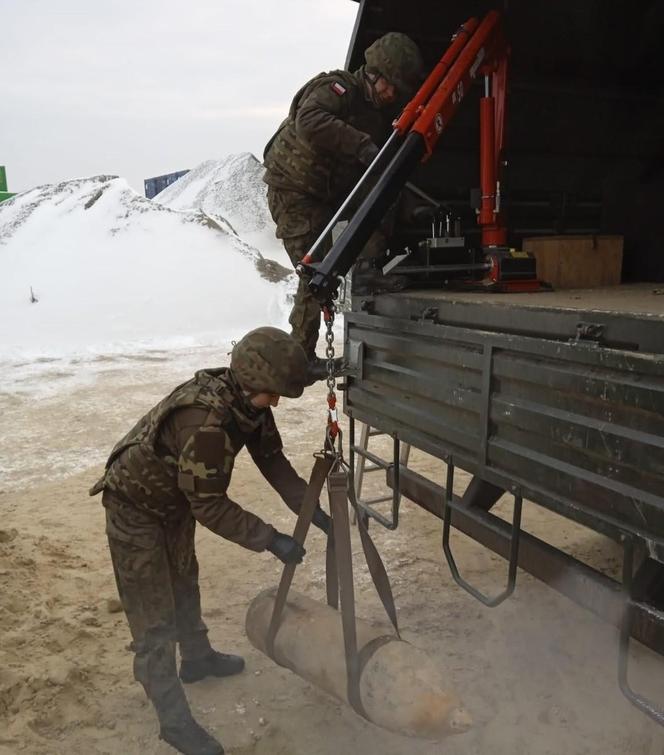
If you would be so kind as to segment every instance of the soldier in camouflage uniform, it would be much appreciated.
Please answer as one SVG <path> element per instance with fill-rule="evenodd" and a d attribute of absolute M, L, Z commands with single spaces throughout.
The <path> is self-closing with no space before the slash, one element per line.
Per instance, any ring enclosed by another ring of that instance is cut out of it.
<path fill-rule="evenodd" d="M 310 249 L 342 202 L 375 157 L 388 134 L 393 105 L 398 101 L 405 102 L 414 92 L 422 77 L 423 61 L 416 44 L 404 34 L 391 32 L 376 40 L 365 52 L 366 64 L 354 73 L 341 70 L 319 74 L 300 89 L 293 100 L 288 116 L 267 145 L 264 155 L 269 208 L 277 227 L 276 236 L 281 239 L 293 264 L 297 265 Z M 303 347 L 310 362 L 314 360 L 320 324 L 320 306 L 308 290 L 307 281 L 301 279 L 289 320 L 294 336 Z M 371 256 L 384 251 L 383 239 L 376 234 L 363 254 Z"/>
<path fill-rule="evenodd" d="M 270 407 L 278 404 L 279 396 L 300 397 L 307 377 L 307 360 L 301 347 L 291 336 L 275 328 L 263 327 L 248 333 L 233 349 L 230 368 L 202 369 L 153 407 L 112 450 L 103 476 L 90 491 L 91 496 L 103 491 L 108 540 L 119 594 L 131 629 L 135 679 L 141 682 L 159 717 L 160 736 L 181 752 L 196 755 L 217 755 L 224 750 L 193 718 L 176 671 L 175 642 L 179 644 L 181 659 L 180 680 L 191 683 L 207 676 L 225 676 L 242 671 L 244 659 L 212 650 L 201 614 L 197 559 L 193 548 L 196 521 L 224 538 L 256 552 L 269 550 L 285 563 L 301 561 L 305 551 L 299 544 L 232 500 L 227 493 L 236 456 L 245 445 L 257 466 L 288 507 L 298 513 L 307 486 L 286 459 Z M 313 523 L 327 532 L 329 517 L 318 507 Z"/>

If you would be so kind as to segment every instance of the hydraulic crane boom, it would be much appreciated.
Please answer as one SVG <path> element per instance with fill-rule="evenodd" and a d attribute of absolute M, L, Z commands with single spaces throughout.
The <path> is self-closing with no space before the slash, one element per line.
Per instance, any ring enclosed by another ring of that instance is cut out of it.
<path fill-rule="evenodd" d="M 372 164 L 302 262 L 299 271 L 311 274 L 309 289 L 322 304 L 335 298 L 339 282 L 355 262 L 369 238 L 401 191 L 418 163 L 428 160 L 441 136 L 476 79 L 482 75 L 485 80 L 485 92 L 480 103 L 480 126 L 481 204 L 477 215 L 482 231 L 482 247 L 505 246 L 507 234 L 500 210 L 500 167 L 504 136 L 505 107 L 508 49 L 503 35 L 501 14 L 491 10 L 481 22 L 472 17 L 457 30 L 448 49 L 393 125 L 393 132 Z M 376 176 L 377 180 L 326 256 L 320 261 L 326 237 L 337 220 L 344 216 L 351 202 Z"/>

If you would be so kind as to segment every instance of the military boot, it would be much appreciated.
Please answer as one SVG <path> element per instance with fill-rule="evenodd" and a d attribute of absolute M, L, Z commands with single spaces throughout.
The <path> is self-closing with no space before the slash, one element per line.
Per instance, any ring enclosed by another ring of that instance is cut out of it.
<path fill-rule="evenodd" d="M 173 678 L 166 680 L 169 684 L 161 685 L 159 678 L 153 679 L 150 688 L 146 687 L 146 692 L 150 691 L 149 697 L 156 710 L 160 726 L 160 738 L 185 755 L 223 755 L 224 751 L 222 745 L 202 728 L 194 719 L 182 687 L 175 676 L 175 666 L 173 657 Z"/>
<path fill-rule="evenodd" d="M 191 717 L 175 724 L 162 725 L 160 729 L 160 738 L 184 755 L 223 755 L 224 749 L 220 743 L 215 739 Z"/>
<path fill-rule="evenodd" d="M 328 375 L 328 360 L 318 357 L 314 357 L 309 361 L 308 370 L 308 380 L 307 385 L 309 386 L 318 381 L 327 379 Z M 343 375 L 346 365 L 342 357 L 334 358 L 334 377 Z"/>
<path fill-rule="evenodd" d="M 408 276 L 390 273 L 385 276 L 381 269 L 373 259 L 358 261 L 353 269 L 351 281 L 351 293 L 354 295 L 368 295 L 384 293 L 391 293 L 401 291 L 407 287 L 408 281 Z"/>
<path fill-rule="evenodd" d="M 238 674 L 244 669 L 245 663 L 243 658 L 239 656 L 226 654 L 214 650 L 209 654 L 202 658 L 194 660 L 183 660 L 180 667 L 179 676 L 184 683 L 192 683 L 209 676 L 222 677 Z"/>

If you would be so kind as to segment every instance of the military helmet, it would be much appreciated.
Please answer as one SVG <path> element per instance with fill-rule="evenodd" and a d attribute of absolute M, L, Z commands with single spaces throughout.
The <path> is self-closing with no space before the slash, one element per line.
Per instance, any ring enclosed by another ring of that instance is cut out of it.
<path fill-rule="evenodd" d="M 397 32 L 389 32 L 372 43 L 365 51 L 365 59 L 368 67 L 375 70 L 397 88 L 399 94 L 404 97 L 410 97 L 423 81 L 425 73 L 424 62 L 419 49 L 413 40 L 405 34 Z"/>
<path fill-rule="evenodd" d="M 273 327 L 261 327 L 249 332 L 234 346 L 231 357 L 231 369 L 243 389 L 256 393 L 264 392 L 282 395 L 291 398 L 296 398 L 302 395 L 308 376 L 308 362 L 303 348 L 290 334 Z"/>

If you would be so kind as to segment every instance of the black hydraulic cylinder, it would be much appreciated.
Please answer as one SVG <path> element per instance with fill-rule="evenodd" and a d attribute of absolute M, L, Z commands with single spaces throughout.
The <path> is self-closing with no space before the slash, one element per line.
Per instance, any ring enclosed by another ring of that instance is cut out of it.
<path fill-rule="evenodd" d="M 379 225 L 385 214 L 407 182 L 410 175 L 425 153 L 424 137 L 413 131 L 406 138 L 398 151 L 330 250 L 317 267 L 309 283 L 309 289 L 322 304 L 335 298 L 340 278 L 346 275 L 358 257 L 371 235 Z"/>
<path fill-rule="evenodd" d="M 327 237 L 331 233 L 334 226 L 339 220 L 347 219 L 351 209 L 365 190 L 367 191 L 376 174 L 387 166 L 397 152 L 401 143 L 400 134 L 395 130 L 383 146 L 377 156 L 331 219 L 309 251 L 307 256 L 311 262 L 319 262 L 325 255 Z"/>

